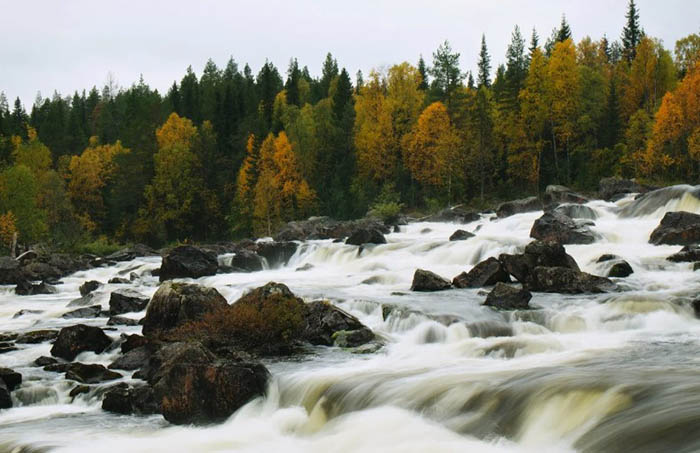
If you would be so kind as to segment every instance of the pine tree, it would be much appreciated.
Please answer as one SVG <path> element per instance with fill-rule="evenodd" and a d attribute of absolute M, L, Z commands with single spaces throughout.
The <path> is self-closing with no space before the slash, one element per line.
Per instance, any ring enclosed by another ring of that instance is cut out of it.
<path fill-rule="evenodd" d="M 478 64 L 478 78 L 477 80 L 479 89 L 481 86 L 490 87 L 490 73 L 491 69 L 490 58 L 486 44 L 485 35 L 482 34 L 481 47 Z"/>
<path fill-rule="evenodd" d="M 518 26 L 516 26 L 513 32 L 511 42 L 508 47 L 507 52 L 507 64 L 505 73 L 506 95 L 506 101 L 510 109 L 517 109 L 518 103 L 518 97 L 523 85 L 525 79 L 527 75 L 527 63 L 525 55 L 525 43 Z"/>
<path fill-rule="evenodd" d="M 564 14 L 563 13 L 560 26 L 557 32 L 557 36 L 556 41 L 559 42 L 563 42 L 568 39 L 572 39 L 572 33 L 569 25 Z"/>
<path fill-rule="evenodd" d="M 424 91 L 428 89 L 428 71 L 424 60 L 422 56 L 423 55 L 420 55 L 418 65 L 418 70 L 421 76 L 421 83 L 419 87 L 420 89 Z"/>
<path fill-rule="evenodd" d="M 629 0 L 628 9 L 626 16 L 627 22 L 623 30 L 621 39 L 623 48 L 623 55 L 629 64 L 636 57 L 636 48 L 644 34 L 644 33 L 639 24 L 639 13 L 633 0 Z"/>
<path fill-rule="evenodd" d="M 535 28 L 533 27 L 530 43 L 530 47 L 528 49 L 528 53 L 527 62 L 529 66 L 530 60 L 531 62 L 533 52 L 539 47 L 539 37 Z"/>
<path fill-rule="evenodd" d="M 287 72 L 287 79 L 285 86 L 287 101 L 290 105 L 300 106 L 299 82 L 301 78 L 301 72 L 299 68 L 297 59 L 293 58 L 290 62 Z"/>
<path fill-rule="evenodd" d="M 454 93 L 461 84 L 464 78 L 464 74 L 460 71 L 459 64 L 459 60 L 460 54 L 452 51 L 451 47 L 448 41 L 444 41 L 433 54 L 433 65 L 429 72 L 433 79 L 430 85 L 433 97 L 444 101 L 447 105 L 449 110 L 451 100 Z"/>
<path fill-rule="evenodd" d="M 334 78 L 339 74 L 339 71 L 337 62 L 333 57 L 331 53 L 329 52 L 326 57 L 322 66 L 322 74 L 321 78 L 319 82 L 319 87 L 320 99 L 328 97 L 331 83 Z"/>

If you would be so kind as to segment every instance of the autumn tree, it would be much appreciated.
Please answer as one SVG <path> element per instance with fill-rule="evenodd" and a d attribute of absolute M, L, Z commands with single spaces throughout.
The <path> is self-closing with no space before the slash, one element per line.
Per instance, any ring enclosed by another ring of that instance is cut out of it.
<path fill-rule="evenodd" d="M 20 164 L 8 168 L 0 174 L 0 213 L 6 214 L 12 212 L 15 219 L 15 227 L 19 235 L 19 239 L 22 243 L 31 244 L 45 238 L 48 231 L 46 220 L 46 213 L 38 206 L 39 184 L 35 176 L 27 166 Z"/>

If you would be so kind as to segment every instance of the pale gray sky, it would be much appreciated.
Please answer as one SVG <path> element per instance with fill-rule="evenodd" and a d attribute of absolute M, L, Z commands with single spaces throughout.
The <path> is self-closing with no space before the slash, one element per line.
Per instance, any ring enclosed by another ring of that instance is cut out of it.
<path fill-rule="evenodd" d="M 353 75 L 360 68 L 365 74 L 372 68 L 408 61 L 415 63 L 421 53 L 430 65 L 432 52 L 447 38 L 461 55 L 462 70 L 475 69 L 481 34 L 485 33 L 494 68 L 502 62 L 514 25 L 518 24 L 528 41 L 534 25 L 543 43 L 565 13 L 577 41 L 586 35 L 598 40 L 604 33 L 614 40 L 620 37 L 628 0 L 545 1 L 503 0 L 460 1 L 454 0 L 345 0 L 274 0 L 242 1 L 122 0 L 115 2 L 88 0 L 0 0 L 0 89 L 11 101 L 18 95 L 29 110 L 38 90 L 45 98 L 57 90 L 63 95 L 105 83 L 110 72 L 121 86 L 130 86 L 142 73 L 147 83 L 163 92 L 192 65 L 198 75 L 209 57 L 222 67 L 231 55 L 242 67 L 247 61 L 256 74 L 267 57 L 285 74 L 290 57 L 296 57 L 316 75 L 327 52 L 331 52 Z M 642 25 L 648 35 L 662 39 L 666 47 L 672 50 L 677 39 L 700 30 L 700 0 L 637 0 Z"/>

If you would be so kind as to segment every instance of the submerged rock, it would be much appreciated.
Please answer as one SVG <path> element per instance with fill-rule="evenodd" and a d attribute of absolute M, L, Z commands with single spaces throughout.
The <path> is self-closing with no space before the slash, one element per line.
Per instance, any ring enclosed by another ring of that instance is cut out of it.
<path fill-rule="evenodd" d="M 159 274 L 160 282 L 175 278 L 197 278 L 216 274 L 218 267 L 218 263 L 216 254 L 207 250 L 192 246 L 187 245 L 174 248 L 165 255 L 163 259 Z"/>
<path fill-rule="evenodd" d="M 491 257 L 486 260 L 479 263 L 468 272 L 463 272 L 453 279 L 453 285 L 458 288 L 471 288 L 489 286 L 494 285 L 499 282 L 510 282 L 510 276 L 501 262 L 495 258 Z"/>
<path fill-rule="evenodd" d="M 694 245 L 700 243 L 700 215 L 683 211 L 667 212 L 662 219 L 658 227 L 651 233 L 649 242 L 656 245 L 664 244 L 671 245 Z"/>
<path fill-rule="evenodd" d="M 411 290 L 414 291 L 421 291 L 428 292 L 445 290 L 451 288 L 451 282 L 444 278 L 430 271 L 421 269 L 417 269 L 414 274 Z"/>
<path fill-rule="evenodd" d="M 525 289 L 512 286 L 504 283 L 498 282 L 493 289 L 488 295 L 484 303 L 484 305 L 504 310 L 520 310 L 529 308 L 529 302 L 532 297 L 531 293 Z"/>
<path fill-rule="evenodd" d="M 187 322 L 200 319 L 206 314 L 228 306 L 225 298 L 215 289 L 193 284 L 165 282 L 158 289 L 148 305 L 143 325 L 143 335 L 148 336 L 154 336 L 182 325 Z"/>
<path fill-rule="evenodd" d="M 61 329 L 51 350 L 53 356 L 62 358 L 68 361 L 72 361 L 80 353 L 86 351 L 91 351 L 99 354 L 105 350 L 111 343 L 111 339 L 99 328 L 80 324 L 68 327 Z"/>

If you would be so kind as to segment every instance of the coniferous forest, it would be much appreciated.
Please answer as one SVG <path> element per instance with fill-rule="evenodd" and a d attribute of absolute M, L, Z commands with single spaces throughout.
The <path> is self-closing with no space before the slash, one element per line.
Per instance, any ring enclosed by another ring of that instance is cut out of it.
<path fill-rule="evenodd" d="M 268 62 L 256 70 L 231 59 L 222 66 L 209 59 L 201 75 L 190 69 L 163 94 L 141 80 L 127 88 L 95 87 L 67 96 L 56 92 L 51 98 L 37 98 L 31 108 L 0 94 L 0 238 L 6 245 L 17 232 L 21 243 L 46 242 L 66 250 L 88 241 L 141 242 L 158 245 L 181 241 L 205 241 L 272 234 L 284 222 L 320 214 L 343 220 L 364 216 L 370 211 L 386 216 L 401 209 L 426 211 L 458 203 L 484 204 L 497 199 L 537 195 L 549 184 L 562 184 L 584 191 L 594 189 L 602 177 L 615 175 L 654 183 L 697 182 L 700 171 L 700 34 L 691 34 L 670 48 L 644 32 L 635 3 L 631 1 L 620 38 L 584 37 L 575 43 L 565 16 L 550 36 L 515 27 L 507 49 L 491 49 L 483 36 L 477 72 L 462 72 L 460 57 L 445 40 L 431 55 L 393 65 L 388 70 L 351 74 L 329 52 L 318 75 L 293 58 L 285 69 Z M 505 64 L 493 67 L 492 56 L 505 50 Z"/>

